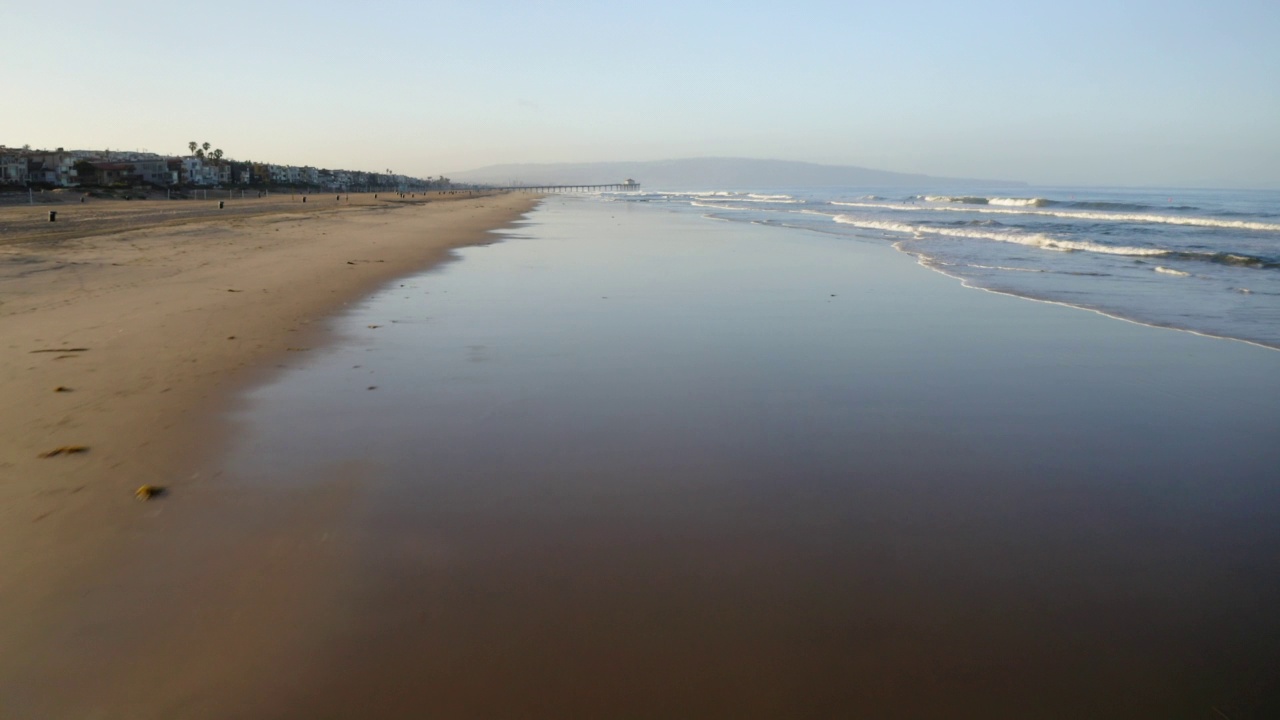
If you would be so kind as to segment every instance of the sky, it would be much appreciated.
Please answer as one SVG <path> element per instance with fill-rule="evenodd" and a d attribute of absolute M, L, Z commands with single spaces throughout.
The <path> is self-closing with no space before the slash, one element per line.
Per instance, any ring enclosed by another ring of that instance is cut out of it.
<path fill-rule="evenodd" d="M 795 160 L 947 176 L 1016 180 L 1039 184 L 1280 188 L 1280 3 L 1274 0 L 1195 2 L 848 2 L 485 1 L 345 2 L 272 0 L 189 3 L 0 0 L 5 48 L 0 58 L 0 145 L 186 153 L 189 140 L 207 141 L 233 159 L 432 176 L 499 163 L 616 161 L 725 156 Z"/>

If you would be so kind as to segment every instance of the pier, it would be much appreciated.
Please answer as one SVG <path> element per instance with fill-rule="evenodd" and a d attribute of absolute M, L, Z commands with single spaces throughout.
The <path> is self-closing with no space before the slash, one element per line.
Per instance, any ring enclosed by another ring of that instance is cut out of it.
<path fill-rule="evenodd" d="M 638 190 L 641 186 L 639 182 L 629 179 L 622 183 L 604 184 L 547 185 L 521 185 L 499 186 L 492 188 L 498 190 L 530 192 L 585 192 Z"/>

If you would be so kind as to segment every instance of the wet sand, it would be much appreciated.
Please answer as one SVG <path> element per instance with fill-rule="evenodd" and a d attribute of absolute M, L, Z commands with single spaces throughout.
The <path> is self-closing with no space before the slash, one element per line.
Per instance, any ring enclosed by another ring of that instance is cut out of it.
<path fill-rule="evenodd" d="M 44 626 L 21 634 L 26 654 L 0 666 L 0 692 L 22 716 L 339 718 L 348 717 L 523 717 L 1243 718 L 1272 716 L 1280 661 L 1280 501 L 1276 490 L 1279 353 L 966 289 L 882 245 L 552 198 L 501 244 L 462 250 L 463 261 L 393 283 L 333 322 L 335 342 L 300 356 L 230 410 L 239 431 L 184 489 L 133 518 L 128 552 L 44 614 Z"/>

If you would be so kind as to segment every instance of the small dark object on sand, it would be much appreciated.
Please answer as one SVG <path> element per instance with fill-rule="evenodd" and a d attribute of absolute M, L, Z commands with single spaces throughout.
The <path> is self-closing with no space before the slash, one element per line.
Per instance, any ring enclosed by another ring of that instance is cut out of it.
<path fill-rule="evenodd" d="M 30 351 L 31 354 L 42 353 L 56 353 L 79 352 L 87 352 L 89 348 L 51 348 L 49 349 L 42 349 Z"/>
<path fill-rule="evenodd" d="M 64 386 L 58 386 L 54 388 L 54 392 L 61 392 L 59 393 L 71 392 L 72 390 L 71 388 Z"/>
<path fill-rule="evenodd" d="M 43 458 L 49 458 L 65 454 L 78 454 L 88 452 L 89 448 L 86 446 L 62 446 L 39 454 L 38 457 Z"/>

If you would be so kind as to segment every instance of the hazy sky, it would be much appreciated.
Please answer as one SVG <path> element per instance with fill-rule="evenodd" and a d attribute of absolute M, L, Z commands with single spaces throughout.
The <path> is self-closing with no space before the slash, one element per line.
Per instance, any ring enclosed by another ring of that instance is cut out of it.
<path fill-rule="evenodd" d="M 465 2 L 177 2 L 0 0 L 4 45 L 0 56 L 0 144 L 185 152 L 188 140 L 208 141 L 236 159 L 433 175 L 496 163 L 658 159 L 709 155 L 788 159 L 942 175 L 1011 179 L 1043 184 L 1118 184 L 1280 187 L 1280 1 L 1106 2 L 671 2 Z"/>

